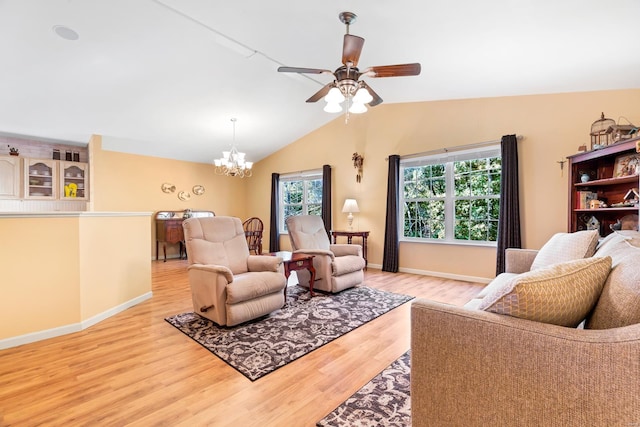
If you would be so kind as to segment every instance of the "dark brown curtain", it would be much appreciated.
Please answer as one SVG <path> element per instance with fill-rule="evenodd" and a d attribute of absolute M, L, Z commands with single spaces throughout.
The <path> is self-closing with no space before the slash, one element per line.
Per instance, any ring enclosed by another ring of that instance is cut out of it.
<path fill-rule="evenodd" d="M 270 231 L 269 252 L 276 252 L 280 250 L 279 243 L 279 229 L 278 224 L 279 202 L 279 173 L 272 173 L 271 184 L 271 202 L 270 225 Z"/>
<path fill-rule="evenodd" d="M 398 213 L 399 187 L 399 179 L 400 155 L 390 155 L 388 161 L 389 165 L 388 174 L 387 199 L 386 216 L 384 244 L 383 260 L 382 271 L 397 272 L 399 265 Z"/>
<path fill-rule="evenodd" d="M 500 205 L 497 244 L 497 256 L 496 275 L 505 271 L 505 250 L 508 248 L 521 248 L 520 216 L 519 207 L 519 180 L 517 139 L 516 135 L 507 135 L 502 137 L 501 144 L 502 171 L 501 178 L 501 184 Z"/>
<path fill-rule="evenodd" d="M 322 216 L 326 231 L 329 236 L 332 226 L 332 207 L 331 202 L 332 198 L 331 181 L 331 165 L 323 165 L 322 190 Z"/>

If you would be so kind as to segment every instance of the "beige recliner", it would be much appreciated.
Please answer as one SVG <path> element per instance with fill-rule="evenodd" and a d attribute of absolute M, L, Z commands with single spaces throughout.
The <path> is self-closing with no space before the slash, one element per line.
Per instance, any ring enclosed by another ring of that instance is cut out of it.
<path fill-rule="evenodd" d="M 213 321 L 219 325 L 232 326 L 263 316 L 283 306 L 285 302 L 284 290 L 286 282 L 280 257 L 250 255 L 242 223 L 239 218 L 219 216 L 204 218 L 190 218 L 183 221 L 184 234 L 188 257 L 188 274 L 192 295 L 194 312 Z"/>
<path fill-rule="evenodd" d="M 362 255 L 362 249 L 361 245 L 339 244 L 330 244 L 330 242 L 321 217 L 316 215 L 303 215 L 299 216 L 292 216 L 286 219 L 289 236 L 293 252 L 314 255 L 313 264 L 316 271 L 314 290 L 321 290 L 334 293 L 361 284 L 364 279 L 365 260 Z M 297 271 L 300 286 L 308 286 L 310 275 L 306 270 Z"/>

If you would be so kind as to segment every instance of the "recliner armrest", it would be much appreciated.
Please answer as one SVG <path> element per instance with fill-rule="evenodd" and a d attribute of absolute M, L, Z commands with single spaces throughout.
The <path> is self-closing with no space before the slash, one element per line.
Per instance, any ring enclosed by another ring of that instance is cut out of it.
<path fill-rule="evenodd" d="M 250 255 L 247 261 L 248 270 L 252 272 L 267 271 L 278 272 L 278 270 L 283 261 L 282 257 L 265 255 Z"/>
<path fill-rule="evenodd" d="M 319 249 L 299 249 L 292 252 L 295 253 L 300 253 L 312 255 L 328 256 L 333 260 L 335 257 L 334 253 L 329 250 Z"/>
<path fill-rule="evenodd" d="M 331 244 L 330 249 L 334 254 L 336 256 L 341 256 L 354 255 L 362 257 L 362 247 L 357 244 Z"/>
<path fill-rule="evenodd" d="M 224 275 L 228 283 L 233 282 L 233 274 L 230 269 L 224 266 L 218 265 L 206 264 L 208 265 L 202 264 L 192 264 L 186 269 L 190 270 L 194 270 L 207 271 L 216 274 L 220 274 Z"/>
<path fill-rule="evenodd" d="M 516 273 L 518 274 L 530 271 L 533 262 L 538 252 L 538 250 L 513 248 L 507 248 L 505 252 L 505 272 L 510 273 Z"/>

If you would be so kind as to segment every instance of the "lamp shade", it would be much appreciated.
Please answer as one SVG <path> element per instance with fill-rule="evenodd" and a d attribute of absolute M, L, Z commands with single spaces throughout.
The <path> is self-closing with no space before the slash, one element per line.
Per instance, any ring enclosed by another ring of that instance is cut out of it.
<path fill-rule="evenodd" d="M 343 214 L 344 213 L 358 213 L 359 211 L 358 204 L 357 206 L 357 201 L 354 199 L 346 199 L 342 209 Z"/>

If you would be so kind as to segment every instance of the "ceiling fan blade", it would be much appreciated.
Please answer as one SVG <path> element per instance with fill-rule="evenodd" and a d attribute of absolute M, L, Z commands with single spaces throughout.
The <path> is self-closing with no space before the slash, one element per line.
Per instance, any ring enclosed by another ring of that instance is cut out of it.
<path fill-rule="evenodd" d="M 349 66 L 356 67 L 358 63 L 359 59 L 363 46 L 365 40 L 361 37 L 349 34 L 345 34 L 343 42 L 343 49 L 342 62 L 345 66 Z"/>
<path fill-rule="evenodd" d="M 420 63 L 413 63 L 409 64 L 405 64 L 393 65 L 370 67 L 363 73 L 370 77 L 380 78 L 381 77 L 416 76 L 414 75 L 419 75 L 421 71 L 421 67 Z"/>
<path fill-rule="evenodd" d="M 306 101 L 307 103 L 311 103 L 316 102 L 324 97 L 334 85 L 334 83 L 333 82 L 326 85 L 308 99 Z"/>
<path fill-rule="evenodd" d="M 383 100 L 376 92 L 372 90 L 370 86 L 365 83 L 364 81 L 360 81 L 360 83 L 363 87 L 367 89 L 367 90 L 373 98 L 373 100 L 367 104 L 371 107 L 373 107 L 382 103 L 384 101 Z"/>
<path fill-rule="evenodd" d="M 308 74 L 333 74 L 333 72 L 329 70 L 322 69 L 306 68 L 294 67 L 280 66 L 277 71 L 280 72 L 305 73 Z"/>

